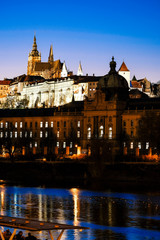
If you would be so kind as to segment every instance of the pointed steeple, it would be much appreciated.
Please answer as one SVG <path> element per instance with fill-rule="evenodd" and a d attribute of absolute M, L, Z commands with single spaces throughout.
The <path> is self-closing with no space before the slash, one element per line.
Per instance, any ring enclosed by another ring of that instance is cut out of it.
<path fill-rule="evenodd" d="M 40 56 L 40 55 L 37 49 L 36 37 L 34 34 L 34 39 L 33 43 L 32 50 L 29 55 L 32 56 Z"/>
<path fill-rule="evenodd" d="M 65 61 L 64 60 L 61 73 L 61 77 L 67 77 L 68 75 L 68 73 Z"/>
<path fill-rule="evenodd" d="M 48 58 L 48 62 L 53 62 L 54 61 L 53 50 L 53 45 L 51 45 L 50 48 L 49 57 Z"/>
<path fill-rule="evenodd" d="M 125 63 L 124 64 L 124 60 L 119 70 L 120 71 L 129 71 Z"/>
<path fill-rule="evenodd" d="M 80 61 L 77 73 L 77 76 L 83 76 L 83 72 L 81 64 L 81 63 Z"/>

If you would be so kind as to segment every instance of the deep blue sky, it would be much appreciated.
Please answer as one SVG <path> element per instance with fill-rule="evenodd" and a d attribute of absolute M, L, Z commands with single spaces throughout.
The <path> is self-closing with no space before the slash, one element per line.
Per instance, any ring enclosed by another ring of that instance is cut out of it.
<path fill-rule="evenodd" d="M 47 61 L 50 44 L 53 44 L 54 53 L 55 59 L 60 58 L 62 62 L 65 60 L 68 68 L 76 73 L 80 59 L 85 73 L 100 75 L 108 73 L 108 64 L 113 54 L 117 63 L 117 70 L 123 60 L 131 71 L 131 77 L 135 74 L 137 78 L 147 77 L 150 80 L 155 82 L 160 80 L 160 4 L 158 0 L 147 1 L 149 0 L 119 1 L 118 0 L 112 1 L 90 1 L 86 0 L 76 1 L 52 1 L 48 0 L 44 1 L 31 0 L 25 1 L 6 1 L 1 2 L 0 10 L 0 79 L 7 77 L 13 77 L 20 74 L 26 73 L 28 54 L 32 47 L 34 33 L 36 32 L 38 49 L 42 54 L 42 61 Z"/>

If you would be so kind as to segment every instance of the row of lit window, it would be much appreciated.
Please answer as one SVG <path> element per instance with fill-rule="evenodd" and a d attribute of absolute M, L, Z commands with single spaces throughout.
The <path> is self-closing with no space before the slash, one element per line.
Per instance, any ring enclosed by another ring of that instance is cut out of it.
<path fill-rule="evenodd" d="M 134 143 L 132 142 L 130 142 L 130 149 L 133 149 L 134 147 Z M 141 142 L 138 142 L 138 148 L 141 149 L 142 149 L 142 145 Z M 145 148 L 148 149 L 149 149 L 149 142 L 146 142 Z M 126 143 L 124 141 L 124 147 L 126 147 Z"/>
<path fill-rule="evenodd" d="M 133 127 L 134 125 L 134 121 L 132 119 L 130 122 L 130 126 Z M 142 124 L 142 120 L 138 120 L 139 126 L 143 125 Z M 125 120 L 124 122 L 123 120 L 123 126 L 125 127 L 127 125 Z"/>
<path fill-rule="evenodd" d="M 40 124 L 40 128 L 43 128 L 43 125 L 46 129 L 47 128 L 49 127 L 49 122 L 47 121 L 45 122 L 41 121 Z M 9 123 L 7 122 L 5 122 L 5 124 L 2 122 L 0 124 L 0 128 L 3 128 L 5 126 L 5 128 L 8 128 L 9 127 Z M 15 122 L 14 125 L 15 128 L 18 128 L 18 122 Z M 19 125 L 20 128 L 24 127 L 23 126 L 23 122 L 20 122 Z M 80 125 L 80 121 L 77 121 L 77 127 L 80 127 L 81 123 Z M 53 122 L 54 121 L 50 122 L 50 126 L 52 129 L 53 127 Z M 60 127 L 60 123 L 61 122 L 57 121 L 57 127 Z M 35 128 L 39 127 L 38 126 L 38 124 L 36 121 L 35 123 Z M 30 128 L 32 128 L 33 124 L 34 123 L 30 122 Z M 26 129 L 27 127 L 27 122 L 24 123 L 25 127 Z M 66 127 L 66 121 L 64 121 L 64 127 Z M 11 124 L 10 122 L 11 126 L 13 126 L 12 122 Z"/>
<path fill-rule="evenodd" d="M 99 131 L 99 137 L 102 138 L 103 138 L 104 134 L 104 127 L 102 126 L 100 126 Z M 87 139 L 91 139 L 91 127 L 88 127 L 87 132 Z M 111 139 L 112 139 L 112 127 L 109 127 L 108 132 L 108 138 Z"/>

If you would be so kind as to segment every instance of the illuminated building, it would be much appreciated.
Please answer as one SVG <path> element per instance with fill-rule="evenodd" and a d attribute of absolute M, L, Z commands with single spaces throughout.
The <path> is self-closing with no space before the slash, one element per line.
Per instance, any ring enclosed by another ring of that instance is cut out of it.
<path fill-rule="evenodd" d="M 63 93 L 66 98 L 70 96 L 69 103 L 61 105 L 60 107 L 58 102 L 57 107 L 24 109 L 0 110 L 1 119 L 0 124 L 0 138 L 5 139 L 5 135 L 8 130 L 10 125 L 12 125 L 11 136 L 14 138 L 21 139 L 29 137 L 29 149 L 24 152 L 30 151 L 33 153 L 40 153 L 44 155 L 50 152 L 51 153 L 66 152 L 71 153 L 75 152 L 75 148 L 80 149 L 84 152 L 94 151 L 94 150 L 102 152 L 106 150 L 113 155 L 117 155 L 123 152 L 123 146 L 127 147 L 127 151 L 135 151 L 135 148 L 139 148 L 140 152 L 144 144 L 147 152 L 150 144 L 148 143 L 147 148 L 145 143 L 136 142 L 135 140 L 139 123 L 146 111 L 152 114 L 154 108 L 156 112 L 160 113 L 160 98 L 150 98 L 144 93 L 140 91 L 135 93 L 130 91 L 126 79 L 116 71 L 116 63 L 113 58 L 110 64 L 110 70 L 108 74 L 102 77 L 77 76 L 71 84 L 72 78 L 62 81 L 62 86 L 58 83 L 54 82 L 53 93 Z M 89 90 L 87 88 L 89 83 L 96 83 L 97 88 L 94 98 L 82 98 L 83 94 Z M 51 89 L 52 82 L 43 82 L 31 84 L 30 88 L 41 88 L 48 94 L 47 89 L 53 90 Z M 130 142 L 126 143 L 123 137 L 124 131 L 130 138 Z M 63 91 L 69 87 L 68 83 L 72 88 L 68 93 Z M 96 147 L 92 148 L 92 143 L 94 139 L 97 142 Z M 62 91 L 56 90 L 56 84 L 58 85 L 58 89 L 62 89 Z M 31 91 L 25 94 L 32 96 Z M 102 148 L 107 143 L 106 149 Z M 137 94 L 139 94 L 139 98 L 137 98 Z M 31 98 L 29 102 L 33 102 Z M 74 90 L 74 95 L 71 94 Z M 101 143 L 98 147 L 98 142 Z"/>

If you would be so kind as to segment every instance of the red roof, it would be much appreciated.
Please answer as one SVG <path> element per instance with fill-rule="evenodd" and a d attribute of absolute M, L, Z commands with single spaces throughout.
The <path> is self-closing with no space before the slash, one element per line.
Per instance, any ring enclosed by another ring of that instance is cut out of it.
<path fill-rule="evenodd" d="M 0 85 L 8 85 L 12 82 L 11 81 L 7 80 L 0 80 Z"/>
<path fill-rule="evenodd" d="M 119 70 L 120 71 L 129 71 L 125 63 L 124 64 L 124 60 Z"/>

